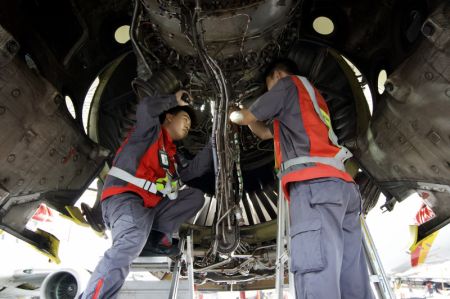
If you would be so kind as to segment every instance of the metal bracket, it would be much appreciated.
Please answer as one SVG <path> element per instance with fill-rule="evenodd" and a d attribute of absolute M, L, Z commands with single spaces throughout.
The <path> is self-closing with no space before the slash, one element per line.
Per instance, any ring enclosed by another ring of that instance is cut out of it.
<path fill-rule="evenodd" d="M 397 199 L 395 197 L 391 197 L 391 198 L 386 200 L 385 204 L 380 207 L 380 208 L 382 211 L 384 213 L 388 211 L 391 212 L 393 210 L 395 203 L 396 205 Z"/>
<path fill-rule="evenodd" d="M 0 186 L 0 207 L 3 206 L 5 199 L 7 199 L 8 198 L 10 193 L 6 190 Z"/>
<path fill-rule="evenodd" d="M 1 26 L 0 27 L 0 67 L 7 65 L 14 57 L 18 51 L 19 51 L 20 47 L 19 43 L 14 39 L 12 35 Z"/>
<path fill-rule="evenodd" d="M 441 184 L 428 183 L 422 182 L 417 182 L 418 189 L 420 189 L 426 191 L 431 191 L 443 193 L 450 193 L 450 186 Z"/>

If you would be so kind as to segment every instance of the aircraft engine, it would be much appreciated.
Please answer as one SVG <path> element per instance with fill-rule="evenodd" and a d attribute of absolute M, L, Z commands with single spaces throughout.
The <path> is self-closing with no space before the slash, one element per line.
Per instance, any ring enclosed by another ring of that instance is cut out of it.
<path fill-rule="evenodd" d="M 62 269 L 48 275 L 45 279 L 41 286 L 40 298 L 45 299 L 68 298 L 77 298 L 84 290 L 86 286 L 90 276 L 88 272 L 84 270 Z"/>

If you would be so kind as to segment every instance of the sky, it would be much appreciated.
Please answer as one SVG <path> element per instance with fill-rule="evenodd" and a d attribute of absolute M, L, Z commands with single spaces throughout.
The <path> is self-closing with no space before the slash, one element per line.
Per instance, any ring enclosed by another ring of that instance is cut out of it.
<path fill-rule="evenodd" d="M 382 212 L 381 207 L 385 202 L 385 198 L 382 194 L 375 208 L 372 209 L 367 216 L 366 221 L 380 257 L 385 266 L 385 270 L 388 272 L 398 264 L 400 258 L 406 259 L 406 252 L 412 244 L 412 237 L 410 233 L 409 225 L 414 224 L 414 217 L 422 205 L 422 200 L 418 195 L 414 194 L 402 202 L 396 204 L 392 212 Z M 409 260 L 409 253 L 407 257 Z"/>

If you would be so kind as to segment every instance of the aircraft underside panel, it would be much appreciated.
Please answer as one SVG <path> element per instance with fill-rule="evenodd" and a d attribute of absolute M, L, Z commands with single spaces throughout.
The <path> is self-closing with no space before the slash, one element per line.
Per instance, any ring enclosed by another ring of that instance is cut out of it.
<path fill-rule="evenodd" d="M 27 64 L 17 56 L 21 45 L 0 26 L 0 158 L 0 228 L 39 247 L 45 248 L 48 239 L 24 228 L 42 201 L 64 214 L 68 214 L 65 207 L 73 205 L 98 172 L 109 152 L 95 145 L 83 132 L 68 111 L 63 98 L 54 87 L 39 74 L 31 62 Z"/>
<path fill-rule="evenodd" d="M 394 197 L 391 204 L 404 199 L 416 190 L 436 214 L 435 218 L 420 227 L 419 238 L 425 236 L 438 229 L 450 221 L 450 90 L 450 24 L 449 20 L 450 6 L 447 1 L 429 17 L 422 27 L 422 33 L 426 38 L 415 52 L 394 72 L 389 76 L 386 85 L 386 90 L 382 96 L 382 105 L 376 110 L 368 131 L 358 139 L 358 157 L 364 167 L 375 179 L 386 194 Z"/>

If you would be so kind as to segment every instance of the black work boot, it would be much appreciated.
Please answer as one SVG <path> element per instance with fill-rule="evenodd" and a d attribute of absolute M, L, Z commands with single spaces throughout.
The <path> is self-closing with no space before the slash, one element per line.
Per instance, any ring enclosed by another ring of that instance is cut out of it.
<path fill-rule="evenodd" d="M 146 244 L 141 252 L 140 256 L 163 256 L 174 257 L 180 254 L 180 250 L 178 247 L 178 239 L 172 239 L 170 235 L 159 231 L 152 230 L 149 236 Z"/>

